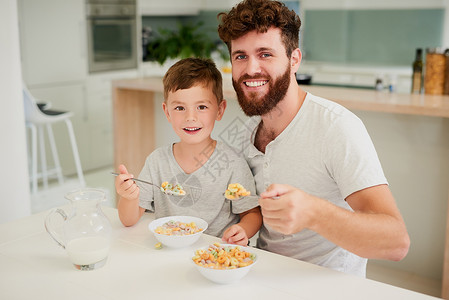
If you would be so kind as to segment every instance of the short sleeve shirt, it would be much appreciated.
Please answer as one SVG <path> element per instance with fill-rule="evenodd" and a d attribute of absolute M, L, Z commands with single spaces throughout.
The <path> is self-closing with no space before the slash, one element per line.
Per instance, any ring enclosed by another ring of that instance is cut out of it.
<path fill-rule="evenodd" d="M 208 228 L 205 233 L 220 237 L 226 228 L 239 222 L 239 214 L 258 206 L 258 198 L 254 196 L 246 197 L 236 201 L 227 200 L 223 195 L 229 183 L 240 183 L 255 196 L 255 185 L 253 176 L 245 159 L 234 149 L 219 141 L 209 159 L 201 155 L 197 157 L 199 169 L 190 174 L 185 173 L 174 158 L 172 145 L 159 148 L 149 155 L 138 178 L 152 182 L 159 186 L 166 181 L 172 184 L 180 184 L 187 193 L 183 196 L 167 195 L 156 187 L 143 183 L 137 183 L 140 189 L 139 205 L 147 210 L 155 213 L 156 218 L 177 215 L 187 215 L 202 218 L 208 223 Z"/>
<path fill-rule="evenodd" d="M 249 133 L 247 137 L 251 142 L 243 151 L 255 178 L 257 193 L 261 193 L 272 183 L 289 184 L 310 194 L 327 200 L 338 206 L 348 210 L 352 210 L 344 199 L 351 194 L 368 187 L 387 183 L 373 144 L 361 120 L 348 110 L 336 103 L 307 93 L 306 98 L 296 116 L 282 133 L 267 145 L 264 154 L 254 146 L 254 137 L 261 117 L 253 117 L 246 123 Z M 263 249 L 348 273 L 365 276 L 366 268 L 366 260 L 334 244 L 313 231 L 306 229 L 291 235 L 284 235 L 265 225 L 261 228 L 257 246 Z"/>

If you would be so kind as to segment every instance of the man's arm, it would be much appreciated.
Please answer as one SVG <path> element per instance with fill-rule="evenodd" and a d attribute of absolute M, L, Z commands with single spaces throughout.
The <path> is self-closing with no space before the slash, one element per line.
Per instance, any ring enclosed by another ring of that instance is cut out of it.
<path fill-rule="evenodd" d="M 284 234 L 290 234 L 298 232 L 305 228 L 315 231 L 330 241 L 355 254 L 366 258 L 385 259 L 398 261 L 405 257 L 409 249 L 410 241 L 404 222 L 393 197 L 387 185 L 380 185 L 357 191 L 345 199 L 354 211 L 350 211 L 337 206 L 328 201 L 308 194 L 300 190 L 287 185 L 274 184 L 268 188 L 266 192 L 262 193 L 262 197 L 259 201 L 265 223 Z M 275 200 L 271 197 L 280 197 Z"/>

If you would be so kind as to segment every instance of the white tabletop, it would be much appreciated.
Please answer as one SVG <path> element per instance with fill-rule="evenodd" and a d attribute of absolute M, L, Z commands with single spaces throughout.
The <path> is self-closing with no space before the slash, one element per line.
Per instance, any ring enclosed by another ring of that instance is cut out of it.
<path fill-rule="evenodd" d="M 358 299 L 437 299 L 432 297 L 374 281 L 345 274 L 279 255 L 257 249 L 258 260 L 245 278 L 238 282 L 228 285 L 219 285 L 205 279 L 196 269 L 191 260 L 194 250 L 220 240 L 212 236 L 204 235 L 191 247 L 180 249 L 164 248 L 160 250 L 155 249 L 156 240 L 148 229 L 148 224 L 155 216 L 146 213 L 136 226 L 126 228 L 120 223 L 116 209 L 104 207 L 103 210 L 110 220 L 113 228 L 113 241 L 109 256 L 105 266 L 93 271 L 77 271 L 70 262 L 64 249 L 58 246 L 44 230 L 44 219 L 48 212 L 41 213 L 9 223 L 0 225 L 0 299 L 119 299 L 233 299 Z M 69 212 L 69 206 L 62 208 Z"/>

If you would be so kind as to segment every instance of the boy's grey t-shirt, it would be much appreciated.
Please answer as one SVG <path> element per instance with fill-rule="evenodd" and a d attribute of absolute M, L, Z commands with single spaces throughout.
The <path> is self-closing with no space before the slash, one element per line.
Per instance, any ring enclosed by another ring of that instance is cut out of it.
<path fill-rule="evenodd" d="M 160 186 L 165 180 L 172 184 L 180 183 L 186 192 L 185 196 L 166 195 L 154 186 L 137 182 L 140 189 L 139 205 L 144 208 L 155 213 L 156 218 L 178 215 L 187 215 L 202 218 L 208 223 L 208 228 L 205 233 L 216 236 L 221 237 L 225 229 L 240 221 L 239 214 L 258 206 L 258 196 L 246 197 L 240 200 L 234 201 L 227 200 L 223 195 L 229 183 L 239 183 L 256 196 L 254 179 L 247 163 L 243 156 L 237 154 L 236 150 L 219 141 L 218 141 L 213 153 L 208 160 L 203 154 L 197 157 L 199 169 L 190 174 L 186 174 L 178 164 L 173 154 L 173 145 L 158 148 L 148 156 L 139 177 Z M 208 149 L 204 149 L 206 154 Z"/>

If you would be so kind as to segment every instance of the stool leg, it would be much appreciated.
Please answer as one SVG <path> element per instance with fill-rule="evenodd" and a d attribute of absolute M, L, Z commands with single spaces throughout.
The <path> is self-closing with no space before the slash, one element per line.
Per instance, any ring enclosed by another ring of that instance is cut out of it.
<path fill-rule="evenodd" d="M 52 128 L 50 123 L 47 123 L 46 126 L 51 149 L 53 157 L 53 161 L 55 165 L 55 168 L 58 179 L 59 184 L 62 184 L 64 180 L 63 181 L 62 171 L 59 158 L 57 151 Z"/>
<path fill-rule="evenodd" d="M 45 147 L 44 132 L 42 126 L 43 125 L 38 125 L 38 131 L 40 148 L 41 168 L 42 175 L 44 188 L 47 189 L 48 187 L 48 176 L 46 166 L 46 156 Z"/>
<path fill-rule="evenodd" d="M 30 124 L 31 136 L 31 153 L 32 167 L 31 165 L 32 172 L 31 170 L 32 176 L 32 193 L 35 194 L 37 193 L 37 180 L 38 182 L 37 173 L 37 130 L 35 125 L 34 124 Z"/>
<path fill-rule="evenodd" d="M 72 124 L 70 120 L 71 119 L 65 119 L 66 124 L 67 126 L 70 139 L 72 147 L 72 150 L 74 158 L 78 176 L 80 183 L 80 184 L 83 188 L 86 185 L 83 174 L 77 146 L 73 128 Z"/>
<path fill-rule="evenodd" d="M 36 127 L 34 124 L 30 123 L 26 123 L 26 127 L 30 129 L 30 136 L 29 141 L 27 138 L 27 143 L 30 149 L 28 154 L 29 154 L 28 158 L 30 161 L 30 174 L 31 188 L 32 194 L 36 194 L 37 192 L 37 180 L 38 182 L 37 175 L 37 136 Z M 31 146 L 28 144 L 31 143 Z"/>

